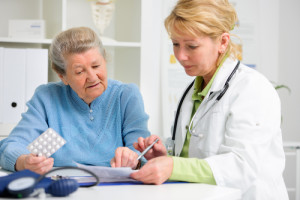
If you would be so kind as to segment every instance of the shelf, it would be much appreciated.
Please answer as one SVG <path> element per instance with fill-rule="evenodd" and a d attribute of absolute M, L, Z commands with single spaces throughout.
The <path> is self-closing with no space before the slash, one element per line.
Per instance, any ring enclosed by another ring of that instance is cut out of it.
<path fill-rule="evenodd" d="M 0 37 L 0 42 L 15 43 L 21 43 L 42 44 L 51 44 L 52 39 L 30 39 L 16 38 Z"/>
<path fill-rule="evenodd" d="M 106 37 L 101 37 L 100 35 L 100 38 L 104 46 L 120 47 L 141 47 L 141 43 L 139 42 L 123 42 L 117 41 L 113 39 Z"/>
<path fill-rule="evenodd" d="M 145 103 L 145 111 L 151 116 L 149 120 L 149 130 L 152 132 L 161 132 L 160 117 L 160 112 L 158 108 L 160 98 L 156 98 L 154 101 L 149 97 L 159 96 L 159 84 L 158 75 L 160 71 L 159 65 L 160 53 L 160 34 L 162 27 L 162 23 L 160 18 L 161 8 L 159 1 L 137 0 L 123 0 L 115 2 L 115 11 L 110 23 L 102 34 L 106 37 L 100 36 L 104 47 L 107 51 L 107 68 L 109 77 L 126 83 L 135 83 L 139 88 L 144 97 Z M 55 35 L 63 30 L 66 30 L 73 27 L 88 27 L 99 33 L 97 28 L 94 23 L 90 2 L 85 0 L 0 0 L 0 47 L 7 48 L 33 48 L 48 49 Z M 15 38 L 8 37 L 9 33 L 9 19 L 23 19 L 34 20 L 39 19 L 45 21 L 45 38 L 37 39 Z M 48 82 L 60 81 L 55 72 L 52 69 L 49 61 L 48 70 Z M 1 132 L 3 128 L 0 123 L 0 137 L 2 137 Z"/>
<path fill-rule="evenodd" d="M 296 149 L 300 149 L 300 142 L 290 141 L 287 141 L 283 142 L 283 147 L 287 148 Z"/>
<path fill-rule="evenodd" d="M 0 42 L 13 43 L 18 43 L 37 44 L 51 44 L 52 40 L 53 39 L 28 39 L 16 38 L 0 37 Z M 101 37 L 102 42 L 104 46 L 115 47 L 139 47 L 141 46 L 140 42 L 122 42 L 114 40 L 110 38 L 105 37 Z"/>

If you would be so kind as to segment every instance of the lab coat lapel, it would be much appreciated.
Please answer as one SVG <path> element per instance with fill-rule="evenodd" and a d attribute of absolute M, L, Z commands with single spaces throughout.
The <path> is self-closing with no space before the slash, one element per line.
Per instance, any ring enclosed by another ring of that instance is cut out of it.
<path fill-rule="evenodd" d="M 215 78 L 210 90 L 208 94 L 213 93 L 217 93 L 217 92 L 222 90 L 224 86 L 227 79 L 235 67 L 238 61 L 237 60 L 233 60 L 229 58 L 228 57 L 220 68 Z"/>
<path fill-rule="evenodd" d="M 215 101 L 215 100 L 222 90 L 229 75 L 230 75 L 237 63 L 237 60 L 233 60 L 229 58 L 227 58 L 219 70 L 209 91 L 198 108 L 195 114 L 195 119 L 194 117 L 193 125 L 200 125 L 201 116 L 203 116 L 206 111 L 212 106 Z"/>

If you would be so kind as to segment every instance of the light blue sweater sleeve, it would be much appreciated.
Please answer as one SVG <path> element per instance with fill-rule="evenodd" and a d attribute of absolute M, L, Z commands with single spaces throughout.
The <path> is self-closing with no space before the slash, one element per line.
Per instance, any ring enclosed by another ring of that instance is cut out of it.
<path fill-rule="evenodd" d="M 60 82 L 58 83 L 49 83 L 38 88 L 32 98 L 27 104 L 28 108 L 27 112 L 23 113 L 21 120 L 8 137 L 0 142 L 0 165 L 7 170 L 14 171 L 14 166 L 17 159 L 20 155 L 29 153 L 26 147 L 41 134 L 50 127 L 58 133 L 67 141 L 64 146 L 51 156 L 54 158 L 54 166 L 73 166 L 75 162 L 83 164 L 91 165 L 110 166 L 110 161 L 114 156 L 115 149 L 122 146 L 126 146 L 133 150 L 133 143 L 136 142 L 138 137 L 148 137 L 150 134 L 147 127 L 148 117 L 144 110 L 144 106 L 142 97 L 137 86 L 133 84 L 125 84 L 113 80 L 109 80 L 108 87 L 101 96 L 97 97 L 89 106 L 69 87 Z"/>
<path fill-rule="evenodd" d="M 36 138 L 44 131 L 48 128 L 46 121 L 46 114 L 43 109 L 41 104 L 36 95 L 34 95 L 32 99 L 26 103 L 28 109 L 26 113 L 22 113 L 22 119 L 12 131 L 8 137 L 0 142 L 0 165 L 5 169 L 12 171 L 16 170 L 14 168 L 17 158 L 21 155 L 30 153 L 26 148 L 28 144 L 32 142 L 32 140 Z M 36 91 L 37 94 L 39 90 L 45 86 L 40 86 Z"/>
<path fill-rule="evenodd" d="M 148 115 L 145 113 L 144 108 L 143 100 L 141 95 L 137 86 L 133 84 L 124 85 L 123 95 L 122 93 L 121 97 L 121 103 L 120 101 L 122 116 L 122 128 L 123 138 L 125 145 L 135 151 L 136 151 L 133 146 L 133 142 L 137 142 L 137 138 L 143 136 L 147 136 L 148 138 L 149 134 L 148 130 L 144 128 L 147 127 Z"/>

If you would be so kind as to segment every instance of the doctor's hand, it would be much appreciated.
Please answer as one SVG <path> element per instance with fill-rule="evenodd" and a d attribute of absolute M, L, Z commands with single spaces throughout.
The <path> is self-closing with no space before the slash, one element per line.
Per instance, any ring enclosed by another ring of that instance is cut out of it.
<path fill-rule="evenodd" d="M 142 152 L 149 146 L 158 138 L 159 140 L 158 142 L 154 144 L 154 146 L 143 156 L 148 160 L 149 160 L 153 158 L 161 156 L 165 156 L 167 155 L 167 151 L 164 145 L 159 137 L 155 135 L 152 135 L 146 138 L 139 137 L 137 143 L 136 141 L 133 145 L 135 149 L 141 152 Z"/>
<path fill-rule="evenodd" d="M 173 160 L 171 157 L 163 156 L 159 156 L 161 157 L 154 158 L 148 161 L 139 171 L 135 172 L 130 175 L 131 177 L 132 178 L 136 180 L 141 181 L 144 183 L 150 184 L 154 184 L 158 185 L 163 183 L 171 176 L 173 168 Z"/>
<path fill-rule="evenodd" d="M 139 162 L 137 159 L 138 158 L 138 154 L 127 147 L 118 147 L 115 152 L 115 156 L 111 161 L 110 163 L 112 168 L 117 167 L 130 167 L 135 170 Z"/>
<path fill-rule="evenodd" d="M 15 170 L 18 171 L 26 169 L 28 169 L 36 173 L 40 174 L 44 174 L 52 169 L 54 163 L 54 159 L 50 157 L 51 158 L 47 158 L 43 156 L 40 157 L 36 155 L 32 154 L 25 154 L 20 156 L 19 156 L 16 162 L 15 166 Z"/>

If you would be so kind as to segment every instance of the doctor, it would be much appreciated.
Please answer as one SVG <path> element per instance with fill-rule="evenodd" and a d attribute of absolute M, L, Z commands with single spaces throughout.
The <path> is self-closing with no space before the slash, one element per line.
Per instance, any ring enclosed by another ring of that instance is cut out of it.
<path fill-rule="evenodd" d="M 165 21 L 165 26 L 173 43 L 174 55 L 184 68 L 187 75 L 197 77 L 187 90 L 178 109 L 178 115 L 175 121 L 173 137 L 174 147 L 166 149 L 160 140 L 145 156 L 149 161 L 137 172 L 131 174 L 132 178 L 147 183 L 160 184 L 168 179 L 173 180 L 213 184 L 241 189 L 244 200 L 265 200 L 269 199 L 276 200 L 283 200 L 288 199 L 286 188 L 282 175 L 285 165 L 285 158 L 282 143 L 280 101 L 276 92 L 272 85 L 263 75 L 239 62 L 240 53 L 236 45 L 232 42 L 230 33 L 237 21 L 236 12 L 228 0 L 180 0 Z M 140 137 L 134 145 L 137 150 L 142 151 L 158 137 L 153 135 L 145 139 Z M 167 156 L 167 150 L 171 152 L 172 156 Z"/>

